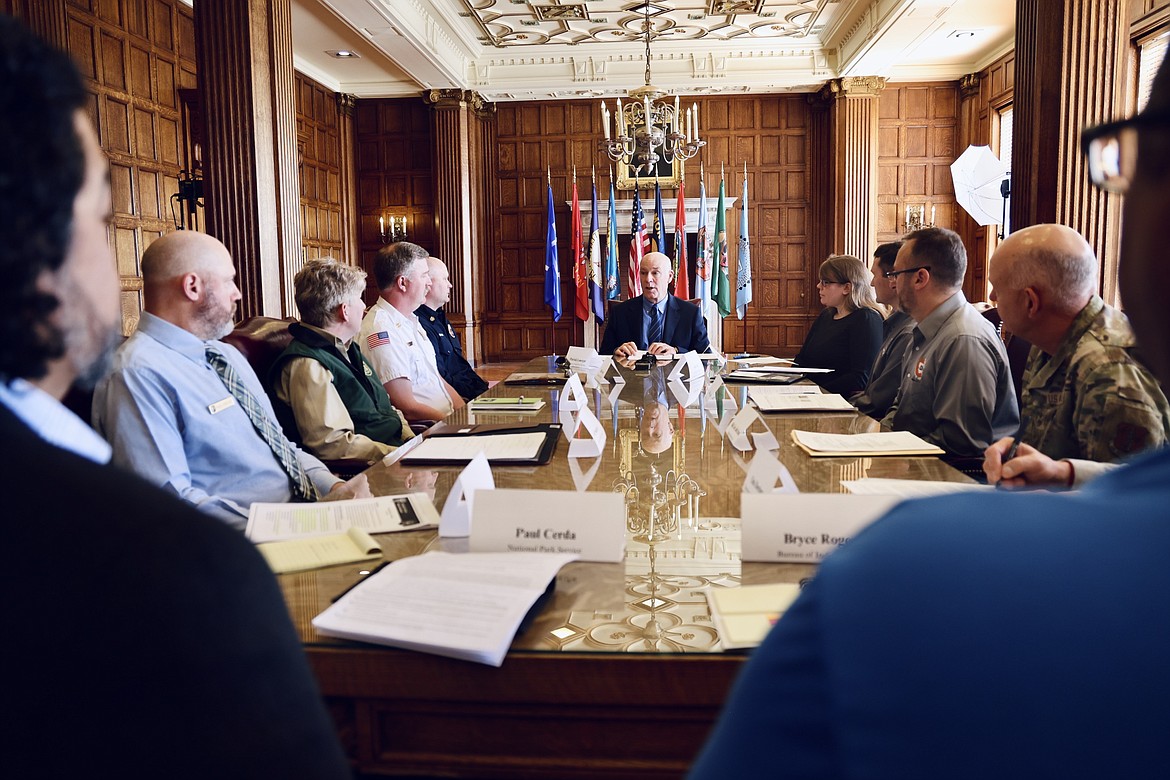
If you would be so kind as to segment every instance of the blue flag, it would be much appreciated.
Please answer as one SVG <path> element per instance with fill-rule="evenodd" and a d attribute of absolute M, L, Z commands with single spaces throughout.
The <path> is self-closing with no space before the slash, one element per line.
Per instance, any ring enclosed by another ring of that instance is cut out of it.
<path fill-rule="evenodd" d="M 605 272 L 605 284 L 606 298 L 612 300 L 616 299 L 620 296 L 619 273 L 618 268 L 619 264 L 618 255 L 619 250 L 614 188 L 611 169 L 608 218 L 607 246 Z"/>
<path fill-rule="evenodd" d="M 559 321 L 562 313 L 561 291 L 554 209 L 551 182 L 548 187 L 547 208 L 547 233 L 545 269 L 544 301 L 552 309 L 554 321 Z"/>
<path fill-rule="evenodd" d="M 592 310 L 597 322 L 603 323 L 605 318 L 604 301 L 604 279 L 602 278 L 601 253 L 596 186 L 594 182 L 592 190 L 591 218 L 590 233 L 588 239 L 588 283 Z"/>
<path fill-rule="evenodd" d="M 743 188 L 741 203 L 741 217 L 738 244 L 738 253 L 736 302 L 737 316 L 740 320 L 745 317 L 747 306 L 753 300 L 750 258 L 750 249 L 748 233 L 747 197 L 748 194 L 745 165 Z"/>
<path fill-rule="evenodd" d="M 667 253 L 665 233 L 665 225 L 661 191 L 657 178 L 655 181 L 655 200 L 654 241 L 655 245 L 653 250 L 662 253 Z"/>

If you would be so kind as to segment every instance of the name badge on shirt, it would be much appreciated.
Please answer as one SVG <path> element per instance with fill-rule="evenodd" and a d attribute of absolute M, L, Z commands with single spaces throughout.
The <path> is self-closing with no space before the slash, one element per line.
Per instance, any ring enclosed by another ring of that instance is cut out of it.
<path fill-rule="evenodd" d="M 236 398 L 230 396 L 209 405 L 208 409 L 211 414 L 217 414 L 222 411 L 236 405 Z"/>
<path fill-rule="evenodd" d="M 914 370 L 914 380 L 917 381 L 922 379 L 926 363 L 926 358 L 922 357 L 917 363 Z"/>

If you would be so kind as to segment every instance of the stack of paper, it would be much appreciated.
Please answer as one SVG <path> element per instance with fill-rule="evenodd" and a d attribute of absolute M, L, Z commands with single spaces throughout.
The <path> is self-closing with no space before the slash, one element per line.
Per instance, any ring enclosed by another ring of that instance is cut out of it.
<path fill-rule="evenodd" d="M 481 397 L 474 399 L 467 404 L 470 411 L 477 412 L 514 411 L 535 411 L 545 406 L 545 402 L 542 398 L 519 396 L 517 397 Z"/>
<path fill-rule="evenodd" d="M 943 450 L 906 431 L 853 434 L 832 434 L 794 430 L 792 436 L 796 444 L 813 457 L 862 457 L 887 456 L 936 456 L 945 454 Z"/>
<path fill-rule="evenodd" d="M 862 495 L 892 495 L 909 498 L 926 497 L 960 492 L 981 491 L 995 491 L 994 486 L 970 482 L 963 483 L 925 480 L 877 478 L 865 478 L 856 480 L 842 480 L 840 485 L 853 494 Z"/>
<path fill-rule="evenodd" d="M 376 541 L 366 532 L 359 528 L 350 528 L 347 532 L 292 540 L 272 542 L 258 545 L 258 549 L 274 573 L 281 574 L 378 558 L 382 557 L 382 550 Z"/>
<path fill-rule="evenodd" d="M 771 412 L 857 411 L 841 394 L 821 393 L 816 386 L 790 386 L 754 386 L 749 389 L 749 397 L 760 411 Z"/>
<path fill-rule="evenodd" d="M 799 595 L 800 586 L 796 584 L 782 583 L 764 585 L 744 586 L 737 588 L 710 588 L 706 594 L 711 616 L 719 635 L 721 646 L 726 650 L 756 647 L 761 643 L 773 625 Z"/>
<path fill-rule="evenodd" d="M 311 621 L 321 634 L 371 642 L 483 663 L 499 667 L 524 617 L 562 566 L 577 556 L 562 554 L 528 553 L 475 553 L 457 554 L 436 552 L 398 560 L 369 578 Z"/>
<path fill-rule="evenodd" d="M 422 492 L 402 495 L 308 503 L 255 503 L 251 505 L 245 534 L 253 543 L 258 543 L 344 533 L 351 528 L 358 528 L 370 534 L 412 530 L 437 526 L 439 515 L 429 497 Z"/>

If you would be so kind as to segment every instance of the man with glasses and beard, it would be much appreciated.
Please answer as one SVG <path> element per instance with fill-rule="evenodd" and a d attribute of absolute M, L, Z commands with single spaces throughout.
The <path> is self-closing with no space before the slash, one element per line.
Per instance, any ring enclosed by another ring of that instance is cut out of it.
<path fill-rule="evenodd" d="M 132 475 L 108 465 L 110 446 L 59 402 L 73 383 L 84 386 L 100 374 L 120 333 L 119 279 L 107 232 L 112 207 L 107 164 L 86 111 L 91 99 L 68 55 L 51 49 L 10 17 L 0 15 L 0 234 L 0 440 L 0 474 L 6 503 L 4 587 L 11 595 L 5 606 L 5 704 L 12 715 L 0 737 L 5 772 L 13 777 L 164 776 L 173 778 L 348 777 L 348 769 L 274 579 L 256 550 L 239 534 Z"/>
<path fill-rule="evenodd" d="M 98 385 L 94 406 L 94 424 L 112 444 L 115 462 L 241 530 L 253 502 L 313 501 L 343 484 L 318 460 L 286 439 L 265 390 L 244 355 L 218 339 L 230 332 L 240 293 L 235 283 L 235 270 L 228 249 L 214 237 L 190 231 L 178 231 L 155 240 L 143 255 L 144 310 L 136 332 L 117 352 L 112 373 Z"/>

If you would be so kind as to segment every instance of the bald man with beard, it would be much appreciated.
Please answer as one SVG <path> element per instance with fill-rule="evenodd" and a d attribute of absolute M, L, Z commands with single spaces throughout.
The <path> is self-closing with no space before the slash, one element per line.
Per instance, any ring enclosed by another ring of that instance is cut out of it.
<path fill-rule="evenodd" d="M 1125 313 L 1105 304 L 1097 293 L 1099 263 L 1087 241 L 1073 229 L 1055 223 L 1026 227 L 1003 240 L 990 263 L 991 300 L 997 303 L 1004 328 L 1033 344 L 1022 381 L 1020 463 L 1009 465 L 1002 460 L 1014 441 L 1011 436 L 992 444 L 985 453 L 985 470 L 991 482 L 1018 485 L 1055 482 L 1072 487 L 1102 472 L 1099 464 L 1115 462 L 1164 444 L 1170 436 L 1170 406 L 1154 375 L 1138 360 L 1135 337 Z M 1040 463 L 1052 471 L 1052 475 L 1040 476 Z"/>
<path fill-rule="evenodd" d="M 142 257 L 145 308 L 136 331 L 116 354 L 113 371 L 96 389 L 93 422 L 113 446 L 115 462 L 237 528 L 243 529 L 252 502 L 313 501 L 343 485 L 320 461 L 285 439 L 265 390 L 244 355 L 218 339 L 230 332 L 240 293 L 235 283 L 235 270 L 228 249 L 213 236 L 182 230 L 155 240 Z M 220 372 L 234 372 L 237 388 Z M 265 434 L 260 429 L 267 422 L 276 429 Z"/>

